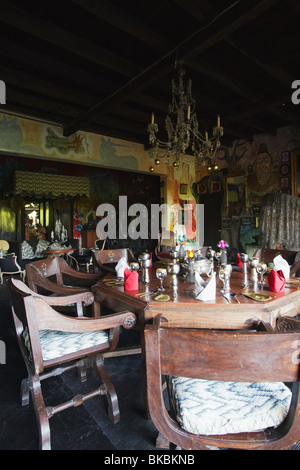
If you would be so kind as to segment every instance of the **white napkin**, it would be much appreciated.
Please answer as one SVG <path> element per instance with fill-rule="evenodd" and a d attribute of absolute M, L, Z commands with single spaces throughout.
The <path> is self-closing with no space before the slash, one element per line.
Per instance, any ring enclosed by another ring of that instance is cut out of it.
<path fill-rule="evenodd" d="M 290 267 L 288 263 L 285 259 L 284 260 L 280 254 L 273 259 L 274 267 L 274 269 L 277 271 L 282 270 L 282 271 L 286 280 L 290 278 Z"/>
<path fill-rule="evenodd" d="M 129 268 L 128 264 L 125 257 L 122 257 L 118 262 L 115 268 L 117 275 L 118 278 L 124 278 L 124 272 L 126 268 Z"/>
<path fill-rule="evenodd" d="M 198 272 L 196 270 L 195 275 L 195 298 L 198 300 L 206 301 L 215 300 L 216 296 L 216 274 L 217 273 L 213 272 L 211 277 L 206 281 L 203 280 Z"/>

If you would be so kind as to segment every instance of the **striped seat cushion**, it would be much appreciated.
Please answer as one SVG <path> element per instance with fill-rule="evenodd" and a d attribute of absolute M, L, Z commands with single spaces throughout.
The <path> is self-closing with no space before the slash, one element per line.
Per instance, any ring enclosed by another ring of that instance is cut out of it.
<path fill-rule="evenodd" d="M 288 412 L 291 399 L 291 390 L 281 382 L 271 383 L 245 383 L 210 381 L 178 377 L 169 377 L 169 385 L 172 402 L 177 415 L 178 422 L 183 429 L 194 434 L 215 435 L 245 432 L 257 432 L 270 427 L 276 427 L 281 424 Z"/>
<path fill-rule="evenodd" d="M 108 335 L 106 331 L 100 331 L 85 333 L 68 333 L 59 331 L 43 330 L 39 332 L 43 358 L 44 361 L 50 360 L 85 349 L 87 349 L 97 345 L 106 343 L 108 340 Z M 23 333 L 25 343 L 31 353 L 30 348 L 30 344 L 28 336 L 28 331 L 26 328 Z"/>

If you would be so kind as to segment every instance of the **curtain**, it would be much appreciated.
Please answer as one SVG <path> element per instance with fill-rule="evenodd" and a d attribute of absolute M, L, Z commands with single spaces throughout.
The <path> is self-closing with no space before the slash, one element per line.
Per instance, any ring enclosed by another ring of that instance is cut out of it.
<path fill-rule="evenodd" d="M 89 178 L 83 177 L 61 175 L 37 172 L 15 171 L 15 194 L 20 195 L 24 197 L 28 196 L 52 198 L 75 197 L 80 197 L 84 196 L 89 197 Z"/>
<path fill-rule="evenodd" d="M 259 227 L 261 236 L 261 246 L 265 248 L 277 249 L 279 244 L 282 250 L 283 249 L 294 251 L 299 251 L 300 247 L 300 199 L 286 194 L 278 193 L 273 194 L 269 194 L 265 196 L 262 204 L 261 211 L 260 223 Z"/>

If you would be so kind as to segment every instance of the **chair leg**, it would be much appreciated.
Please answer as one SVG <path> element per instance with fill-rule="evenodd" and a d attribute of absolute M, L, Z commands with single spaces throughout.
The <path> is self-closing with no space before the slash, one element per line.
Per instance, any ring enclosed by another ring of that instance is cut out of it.
<path fill-rule="evenodd" d="M 120 420 L 120 414 L 118 402 L 118 398 L 114 387 L 104 367 L 104 361 L 102 356 L 103 355 L 99 354 L 94 357 L 94 367 L 99 377 L 102 381 L 105 386 L 106 390 L 106 396 L 108 404 L 108 413 L 109 417 L 114 424 Z"/>
<path fill-rule="evenodd" d="M 88 381 L 87 380 L 87 368 L 84 360 L 82 360 L 78 362 L 78 377 L 81 383 Z"/>
<path fill-rule="evenodd" d="M 159 432 L 157 437 L 156 440 L 156 448 L 165 449 L 169 449 L 170 447 L 170 441 L 167 439 Z"/>
<path fill-rule="evenodd" d="M 31 389 L 34 407 L 39 428 L 39 445 L 41 450 L 51 450 L 50 431 L 49 419 L 46 407 L 44 401 L 42 393 L 40 380 L 38 376 L 32 377 L 32 381 L 30 389 Z"/>
<path fill-rule="evenodd" d="M 21 405 L 24 406 L 28 405 L 29 403 L 29 389 L 28 378 L 24 379 L 23 379 L 21 383 L 21 390 L 20 394 L 21 400 Z"/>

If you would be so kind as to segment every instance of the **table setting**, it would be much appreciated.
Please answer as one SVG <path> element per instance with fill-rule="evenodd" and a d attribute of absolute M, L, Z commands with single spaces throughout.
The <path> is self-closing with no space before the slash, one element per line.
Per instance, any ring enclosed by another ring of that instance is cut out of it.
<path fill-rule="evenodd" d="M 102 281 L 108 286 L 123 287 L 124 292 L 146 301 L 163 302 L 174 302 L 183 301 L 188 298 L 204 303 L 220 303 L 221 299 L 227 304 L 234 303 L 239 304 L 243 303 L 243 299 L 249 299 L 256 302 L 268 302 L 276 298 L 275 293 L 283 293 L 286 288 L 300 288 L 300 279 L 290 278 L 288 263 L 279 254 L 273 261 L 273 268 L 268 268 L 267 264 L 255 257 L 249 257 L 247 253 L 237 253 L 236 263 L 228 262 L 228 251 L 229 243 L 220 239 L 215 251 L 212 247 L 208 248 L 206 257 L 202 255 L 200 250 L 193 250 L 189 248 L 185 250 L 177 246 L 172 249 L 170 260 L 166 261 L 159 261 L 153 264 L 151 253 L 146 252 L 139 254 L 137 262 L 128 263 L 125 258 L 121 258 L 115 267 L 116 277 Z M 234 283 L 233 291 L 231 285 L 232 278 Z"/>

